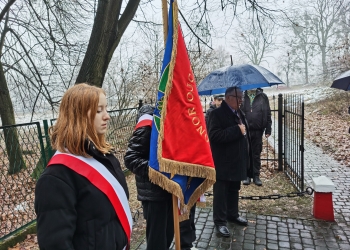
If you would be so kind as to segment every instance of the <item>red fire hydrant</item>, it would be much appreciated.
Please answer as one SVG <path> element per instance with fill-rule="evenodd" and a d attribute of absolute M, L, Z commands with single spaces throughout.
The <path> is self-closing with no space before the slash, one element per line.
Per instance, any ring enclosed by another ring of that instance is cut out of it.
<path fill-rule="evenodd" d="M 334 221 L 334 215 L 332 195 L 335 189 L 335 186 L 331 180 L 325 176 L 318 176 L 320 177 L 315 177 L 312 179 L 314 188 L 314 197 L 313 214 L 316 219 L 320 219 L 328 221 Z"/>

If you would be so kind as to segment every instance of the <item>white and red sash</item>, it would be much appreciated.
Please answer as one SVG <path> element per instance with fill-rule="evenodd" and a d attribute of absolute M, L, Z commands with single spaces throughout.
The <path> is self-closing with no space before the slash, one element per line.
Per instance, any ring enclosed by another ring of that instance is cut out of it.
<path fill-rule="evenodd" d="M 132 228 L 132 218 L 127 197 L 125 192 L 123 188 L 120 184 L 104 165 L 97 161 L 96 159 L 73 155 L 68 153 L 62 153 L 56 150 L 56 154 L 53 156 L 48 164 L 48 166 L 55 164 L 61 164 L 69 168 L 88 179 L 92 184 L 107 196 L 115 210 L 115 211 L 126 234 L 128 239 L 128 246 L 130 246 L 130 240 Z"/>
<path fill-rule="evenodd" d="M 137 123 L 134 129 L 135 130 L 141 127 L 146 126 L 152 126 L 153 116 L 148 114 L 145 114 L 143 115 L 139 118 Z"/>

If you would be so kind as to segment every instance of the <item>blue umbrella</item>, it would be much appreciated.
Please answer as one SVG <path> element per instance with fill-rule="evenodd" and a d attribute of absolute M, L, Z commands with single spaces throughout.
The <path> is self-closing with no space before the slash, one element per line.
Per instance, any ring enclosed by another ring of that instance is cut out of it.
<path fill-rule="evenodd" d="M 335 79 L 332 84 L 331 87 L 334 88 L 341 89 L 346 91 L 350 91 L 350 70 L 343 73 L 336 78 Z"/>
<path fill-rule="evenodd" d="M 245 64 L 243 65 L 229 66 L 225 67 L 215 70 L 205 77 L 200 83 L 198 87 L 198 91 L 199 95 L 207 95 L 220 94 L 225 92 L 228 87 L 239 87 L 242 91 L 257 88 L 268 87 L 279 84 L 283 84 L 283 82 L 276 76 L 272 73 L 266 69 L 260 66 L 254 65 Z"/>

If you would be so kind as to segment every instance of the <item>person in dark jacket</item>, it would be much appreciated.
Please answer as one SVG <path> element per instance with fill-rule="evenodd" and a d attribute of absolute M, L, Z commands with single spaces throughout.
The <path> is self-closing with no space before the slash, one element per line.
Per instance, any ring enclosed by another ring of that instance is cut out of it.
<path fill-rule="evenodd" d="M 128 189 L 124 174 L 117 159 L 113 154 L 113 148 L 104 140 L 108 122 L 110 118 L 106 110 L 107 104 L 105 93 L 102 89 L 86 84 L 77 84 L 67 90 L 62 99 L 58 118 L 56 124 L 50 128 L 50 135 L 52 147 L 57 150 L 37 182 L 35 192 L 35 211 L 37 215 L 37 234 L 39 249 L 44 250 L 68 249 L 73 250 L 99 249 L 122 250 L 129 244 L 132 224 L 131 212 L 128 206 Z M 101 184 L 119 187 L 119 190 L 107 195 Z M 124 207 L 116 209 L 112 204 L 117 198 Z M 95 178 L 98 173 L 101 178 Z M 121 214 L 122 209 L 126 214 Z"/>
<path fill-rule="evenodd" d="M 221 104 L 223 100 L 224 96 L 225 95 L 214 95 L 214 100 L 210 105 L 209 109 L 206 111 L 205 118 L 206 123 L 208 126 L 208 121 L 210 113 L 215 109 L 219 107 L 220 107 Z"/>
<path fill-rule="evenodd" d="M 253 180 L 256 185 L 261 186 L 262 182 L 260 179 L 261 161 L 262 143 L 263 145 L 262 138 L 265 131 L 265 137 L 268 138 L 271 134 L 271 127 L 272 123 L 271 116 L 271 111 L 268 98 L 261 88 L 255 90 L 245 91 L 244 97 L 244 101 L 241 108 L 245 114 L 249 125 L 249 129 L 251 137 L 252 148 L 253 154 L 253 174 L 254 172 Z M 249 185 L 252 178 L 248 178 L 242 182 L 245 185 Z"/>
<path fill-rule="evenodd" d="M 172 195 L 158 185 L 151 183 L 148 174 L 149 165 L 148 164 L 150 148 L 151 133 L 154 107 L 150 105 L 145 105 L 140 108 L 138 122 L 128 144 L 128 148 L 124 158 L 126 167 L 135 174 L 137 190 L 137 199 L 142 202 L 144 217 L 146 221 L 146 237 L 148 250 L 162 250 L 169 249 L 173 239 L 174 233 L 172 202 Z M 192 242 L 196 239 L 194 222 L 195 210 L 195 205 L 190 209 L 190 219 L 180 223 L 180 238 L 182 250 L 190 250 L 192 247 Z"/>
<path fill-rule="evenodd" d="M 251 152 L 249 131 L 247 129 L 248 125 L 244 115 L 239 108 L 242 101 L 242 91 L 234 87 L 229 87 L 225 93 L 225 98 L 220 107 L 212 111 L 208 123 L 208 133 L 214 162 L 216 170 L 216 182 L 213 189 L 213 218 L 217 230 L 223 237 L 229 237 L 230 233 L 227 227 L 227 221 L 246 226 L 248 224 L 246 219 L 240 217 L 238 207 L 240 185 L 241 181 L 247 178 L 249 167 L 251 164 Z"/>

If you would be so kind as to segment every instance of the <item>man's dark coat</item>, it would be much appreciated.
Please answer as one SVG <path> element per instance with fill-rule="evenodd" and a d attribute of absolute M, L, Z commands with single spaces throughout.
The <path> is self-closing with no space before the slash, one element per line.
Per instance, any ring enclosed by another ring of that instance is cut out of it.
<path fill-rule="evenodd" d="M 238 125 L 240 121 L 239 117 L 235 114 L 225 101 L 223 101 L 220 107 L 212 111 L 209 117 L 208 126 L 208 133 L 213 157 L 216 170 L 216 177 L 218 180 L 237 181 L 245 180 L 247 178 L 247 174 L 252 177 L 251 171 L 252 167 L 251 168 L 252 161 L 251 156 L 252 154 L 250 145 L 250 138 L 248 126 L 243 112 L 239 111 L 240 116 L 243 123 L 246 127 L 247 135 L 243 135 Z"/>
<path fill-rule="evenodd" d="M 271 135 L 271 128 L 272 124 L 271 115 L 271 111 L 268 98 L 265 93 L 257 89 L 256 94 L 254 99 L 252 105 L 246 92 L 245 95 L 244 101 L 240 109 L 245 113 L 247 121 L 248 121 L 250 130 L 256 130 L 265 131 L 265 134 Z"/>

